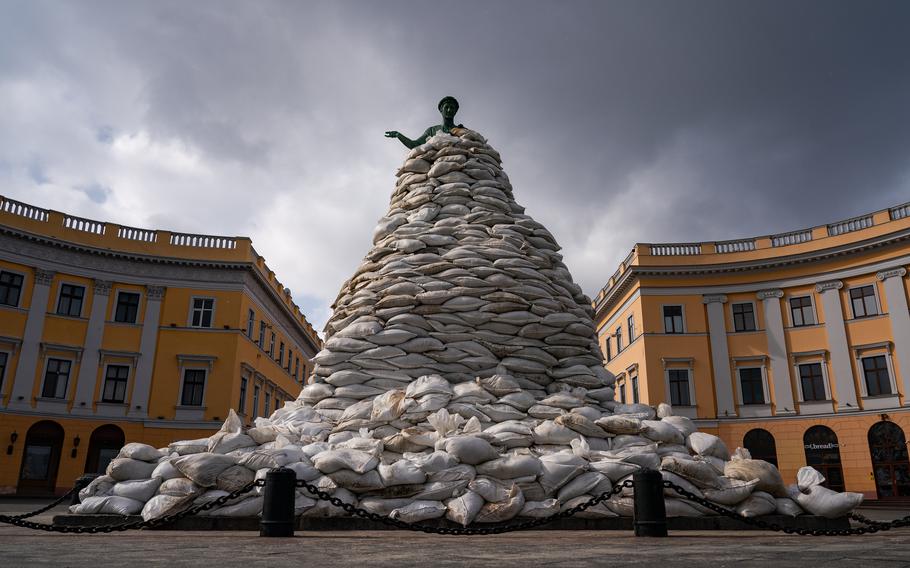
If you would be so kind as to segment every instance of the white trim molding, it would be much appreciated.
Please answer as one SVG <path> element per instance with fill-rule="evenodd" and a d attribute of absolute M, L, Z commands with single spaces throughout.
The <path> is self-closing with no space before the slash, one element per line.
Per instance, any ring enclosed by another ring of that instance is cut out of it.
<path fill-rule="evenodd" d="M 826 291 L 833 290 L 839 290 L 843 288 L 843 282 L 840 280 L 831 280 L 817 283 L 816 282 L 815 289 L 816 293 L 822 293 Z"/>
<path fill-rule="evenodd" d="M 758 291 L 756 294 L 757 299 L 762 300 L 770 299 L 775 298 L 779 299 L 783 297 L 784 293 L 782 289 L 777 288 L 773 289 L 767 289 Z"/>
<path fill-rule="evenodd" d="M 907 275 L 907 270 L 903 267 L 899 267 L 891 269 L 880 271 L 876 273 L 876 278 L 880 281 L 884 281 L 892 277 L 898 277 L 902 278 Z"/>
<path fill-rule="evenodd" d="M 703 296 L 703 303 L 708 304 L 718 302 L 723 304 L 727 302 L 728 300 L 727 296 L 723 294 L 708 294 Z"/>

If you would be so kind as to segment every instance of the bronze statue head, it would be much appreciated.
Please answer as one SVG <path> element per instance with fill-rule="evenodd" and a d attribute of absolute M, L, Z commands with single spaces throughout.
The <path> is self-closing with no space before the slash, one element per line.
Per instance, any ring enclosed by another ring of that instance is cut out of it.
<path fill-rule="evenodd" d="M 439 101 L 438 108 L 444 118 L 453 118 L 459 109 L 459 103 L 453 96 L 447 96 Z"/>

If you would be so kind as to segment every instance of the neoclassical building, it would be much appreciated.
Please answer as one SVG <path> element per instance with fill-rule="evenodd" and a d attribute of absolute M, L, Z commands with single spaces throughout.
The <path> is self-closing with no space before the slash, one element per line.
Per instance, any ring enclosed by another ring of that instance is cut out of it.
<path fill-rule="evenodd" d="M 297 396 L 322 342 L 248 238 L 199 235 L 135 228 L 85 219 L 0 197 L 0 440 L 7 449 L 0 459 L 0 493 L 49 493 L 66 489 L 82 473 L 101 471 L 126 440 L 149 443 L 157 447 L 175 440 L 207 436 L 218 428 L 233 407 L 247 424 Z"/>
<path fill-rule="evenodd" d="M 732 241 L 636 245 L 594 300 L 600 342 L 606 356 L 606 367 L 617 376 L 617 400 L 672 404 L 676 412 L 698 420 L 701 428 L 719 434 L 731 448 L 744 445 L 756 455 L 777 463 L 786 479 L 793 480 L 798 469 L 809 463 L 824 472 L 831 487 L 863 492 L 870 499 L 910 498 L 910 463 L 907 456 L 907 435 L 910 431 L 910 321 L 907 267 L 910 263 L 910 203 L 846 220 L 791 232 Z"/>

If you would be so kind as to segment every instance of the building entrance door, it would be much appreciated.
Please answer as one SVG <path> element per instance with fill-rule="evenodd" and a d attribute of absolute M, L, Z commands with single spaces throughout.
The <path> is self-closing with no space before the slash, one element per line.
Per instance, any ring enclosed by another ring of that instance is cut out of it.
<path fill-rule="evenodd" d="M 910 497 L 910 459 L 908 459 L 908 449 L 904 433 L 900 427 L 891 422 L 882 421 L 873 425 L 868 432 L 868 438 L 878 499 L 892 499 Z"/>
<path fill-rule="evenodd" d="M 823 485 L 832 490 L 840 492 L 845 491 L 845 486 L 837 437 L 834 431 L 825 426 L 819 425 L 809 428 L 804 435 L 804 447 L 807 464 L 822 473 L 826 480 Z"/>
<path fill-rule="evenodd" d="M 34 424 L 28 431 L 25 444 L 17 489 L 17 494 L 36 495 L 45 495 L 54 493 L 58 469 L 64 437 L 64 429 L 54 421 L 41 421 Z"/>
<path fill-rule="evenodd" d="M 85 473 L 94 474 L 92 473 L 104 474 L 108 465 L 112 459 L 116 457 L 123 446 L 125 441 L 125 436 L 123 431 L 117 426 L 108 424 L 99 427 L 94 430 L 91 436 L 86 461 Z"/>

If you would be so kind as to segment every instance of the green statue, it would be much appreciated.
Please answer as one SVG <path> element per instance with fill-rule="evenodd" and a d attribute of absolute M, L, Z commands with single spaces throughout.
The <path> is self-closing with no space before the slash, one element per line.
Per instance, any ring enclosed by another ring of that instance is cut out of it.
<path fill-rule="evenodd" d="M 441 130 L 446 133 L 451 133 L 452 128 L 465 128 L 460 124 L 455 126 L 454 117 L 459 108 L 459 103 L 453 96 L 446 96 L 438 103 L 438 108 L 443 118 L 443 123 L 439 125 L 435 125 L 427 128 L 421 136 L 415 140 L 412 140 L 400 133 L 394 130 L 385 132 L 385 137 L 396 138 L 402 142 L 407 148 L 414 148 L 424 143 Z"/>

